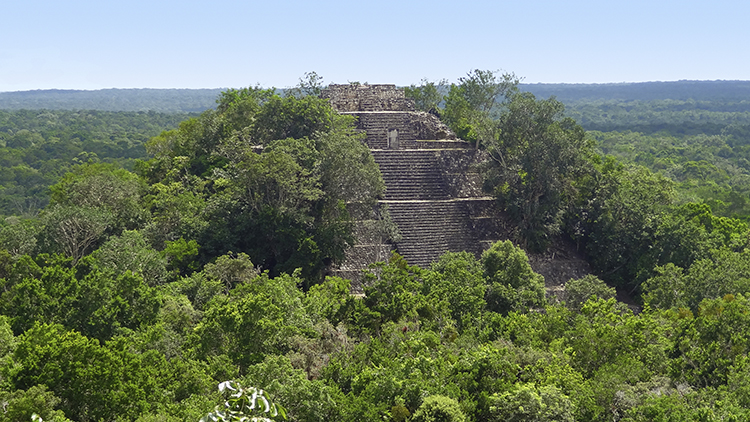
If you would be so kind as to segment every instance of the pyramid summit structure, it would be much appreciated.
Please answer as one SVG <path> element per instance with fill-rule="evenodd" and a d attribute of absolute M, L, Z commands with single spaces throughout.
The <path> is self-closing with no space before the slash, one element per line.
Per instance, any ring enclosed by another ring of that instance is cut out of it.
<path fill-rule="evenodd" d="M 365 141 L 381 171 L 386 188 L 385 194 L 371 220 L 360 220 L 356 229 L 357 243 L 349 252 L 346 260 L 336 271 L 337 275 L 356 281 L 360 279 L 362 271 L 372 263 L 388 259 L 391 251 L 395 250 L 411 264 L 427 268 L 446 252 L 468 251 L 478 255 L 495 241 L 509 238 L 510 232 L 503 224 L 505 220 L 497 217 L 500 213 L 493 198 L 483 194 L 478 167 L 482 160 L 482 154 L 468 143 L 458 139 L 435 115 L 416 111 L 412 100 L 405 97 L 404 91 L 393 85 L 331 85 L 322 92 L 321 97 L 329 99 L 336 112 L 356 116 L 357 129 L 365 133 Z M 386 233 L 379 227 L 377 219 L 390 220 L 398 231 L 396 235 Z"/>

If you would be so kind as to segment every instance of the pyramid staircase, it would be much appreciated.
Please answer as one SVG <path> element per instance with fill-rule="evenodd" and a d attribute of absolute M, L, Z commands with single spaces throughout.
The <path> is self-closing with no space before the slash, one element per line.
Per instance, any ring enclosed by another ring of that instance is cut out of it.
<path fill-rule="evenodd" d="M 493 242 L 506 237 L 501 219 L 493 218 L 498 213 L 493 199 L 481 193 L 481 178 L 475 167 L 482 157 L 466 143 L 461 141 L 416 141 L 413 149 L 371 149 L 372 154 L 380 169 L 386 188 L 384 198 L 379 201 L 379 212 L 386 208 L 388 216 L 398 229 L 396 241 L 375 235 L 366 226 L 374 221 L 360 221 L 356 246 L 349 251 L 348 260 L 337 270 L 337 275 L 354 280 L 356 285 L 366 264 L 386 260 L 393 249 L 404 257 L 409 264 L 427 268 L 446 252 L 468 251 L 478 255 Z"/>
<path fill-rule="evenodd" d="M 450 199 L 446 178 L 438 164 L 435 150 L 421 149 L 403 149 L 399 150 L 378 149 L 370 151 L 379 167 L 386 186 L 385 199 L 391 201 L 416 200 L 443 200 Z"/>
<path fill-rule="evenodd" d="M 385 197 L 381 204 L 387 204 L 391 219 L 398 227 L 400 238 L 395 244 L 395 248 L 410 264 L 427 267 L 447 251 L 469 251 L 480 254 L 484 245 L 494 240 L 491 225 L 492 198 L 481 196 L 481 192 L 462 190 L 458 185 L 465 185 L 466 176 L 474 176 L 476 186 L 479 181 L 479 174 L 473 172 L 465 164 L 455 173 L 450 172 L 457 162 L 474 152 L 465 148 L 435 148 L 443 145 L 434 141 L 432 149 L 372 150 L 372 154 L 381 171 L 386 187 Z M 447 146 L 455 147 L 455 141 Z"/>
<path fill-rule="evenodd" d="M 411 264 L 427 268 L 446 252 L 468 251 L 478 255 L 496 241 L 512 238 L 513 227 L 496 206 L 493 199 L 484 195 L 481 188 L 481 177 L 476 168 L 482 160 L 481 154 L 468 143 L 458 139 L 433 115 L 415 112 L 413 103 L 394 85 L 331 85 L 321 93 L 339 113 L 356 117 L 358 130 L 365 135 L 364 139 L 380 169 L 387 190 L 376 209 L 361 214 L 355 229 L 356 244 L 347 253 L 347 259 L 331 273 L 352 280 L 353 293 L 362 293 L 362 273 L 370 264 L 388 259 L 393 249 Z M 548 289 L 552 295 L 567 280 L 590 272 L 586 263 L 570 248 L 564 246 L 530 258 L 531 267 L 545 276 Z M 396 237 L 391 234 L 394 225 L 399 233 Z"/>
<path fill-rule="evenodd" d="M 400 235 L 393 248 L 411 264 L 427 268 L 446 252 L 468 251 L 478 256 L 496 241 L 511 238 L 512 228 L 497 207 L 493 198 L 482 195 L 480 187 L 481 179 L 474 166 L 481 159 L 474 150 L 455 142 L 429 141 L 430 149 L 371 150 L 386 185 L 386 194 L 380 205 L 386 205 L 391 218 L 398 228 Z M 563 283 L 571 278 L 580 278 L 590 273 L 590 268 L 581 258 L 572 254 L 569 248 L 560 248 L 556 245 L 544 254 L 529 254 L 530 262 L 534 270 L 545 276 L 547 293 L 553 301 L 563 293 Z M 381 252 L 382 260 L 388 257 L 383 248 Z M 418 141 L 417 146 L 424 146 L 426 141 Z"/>

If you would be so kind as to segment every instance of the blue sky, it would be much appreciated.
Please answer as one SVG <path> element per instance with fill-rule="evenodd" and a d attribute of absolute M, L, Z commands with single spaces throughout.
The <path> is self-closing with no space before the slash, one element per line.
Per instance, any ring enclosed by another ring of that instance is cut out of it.
<path fill-rule="evenodd" d="M 750 2 L 717 0 L 705 1 L 618 0 L 514 1 L 323 1 L 135 0 L 121 1 L 99 0 L 26 0 L 5 2 L 0 8 L 3 18 L 0 34 L 0 91 L 45 89 L 158 88 L 235 88 L 254 85 L 282 87 L 293 86 L 305 72 L 316 71 L 327 83 L 366 82 L 373 83 L 418 84 L 422 78 L 456 80 L 474 68 L 513 72 L 527 83 L 595 83 L 687 80 L 750 80 L 750 32 L 746 22 L 750 14 Z"/>

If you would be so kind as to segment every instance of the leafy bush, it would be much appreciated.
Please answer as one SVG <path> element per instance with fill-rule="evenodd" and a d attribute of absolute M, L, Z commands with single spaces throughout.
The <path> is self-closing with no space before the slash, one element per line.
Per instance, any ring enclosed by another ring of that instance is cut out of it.
<path fill-rule="evenodd" d="M 420 406 L 414 413 L 412 420 L 414 422 L 465 422 L 467 419 L 462 411 L 458 402 L 451 398 L 439 395 L 426 397 Z"/>
<path fill-rule="evenodd" d="M 594 275 L 590 274 L 578 279 L 571 279 L 565 285 L 565 296 L 566 306 L 573 310 L 580 310 L 584 303 L 593 297 L 606 300 L 617 297 L 615 288 L 607 286 L 604 282 Z"/>
<path fill-rule="evenodd" d="M 523 384 L 506 393 L 494 395 L 490 399 L 492 404 L 490 408 L 492 417 L 490 422 L 523 422 L 527 421 L 546 422 L 573 422 L 574 409 L 568 397 L 561 392 L 557 387 L 551 386 L 538 387 L 528 384 Z"/>
<path fill-rule="evenodd" d="M 484 252 L 481 259 L 485 276 L 489 285 L 487 296 L 487 308 L 493 312 L 506 313 L 512 311 L 523 311 L 533 307 L 541 307 L 546 304 L 545 293 L 544 277 L 534 272 L 529 263 L 527 255 L 521 248 L 514 246 L 512 242 L 506 240 L 497 242 Z"/>

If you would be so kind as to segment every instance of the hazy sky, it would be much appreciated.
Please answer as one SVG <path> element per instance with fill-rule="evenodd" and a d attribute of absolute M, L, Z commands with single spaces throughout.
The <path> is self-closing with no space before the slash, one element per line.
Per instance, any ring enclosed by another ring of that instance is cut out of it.
<path fill-rule="evenodd" d="M 305 72 L 315 71 L 328 83 L 354 82 L 416 84 L 423 78 L 455 80 L 474 68 L 513 72 L 527 83 L 591 83 L 690 80 L 750 80 L 750 32 L 747 21 L 750 16 L 750 3 L 744 0 L 676 1 L 657 0 L 463 1 L 333 1 L 127 0 L 21 0 L 3 2 L 0 36 L 0 91 L 43 89 L 158 88 L 218 88 L 256 85 L 281 87 L 294 86 Z"/>

